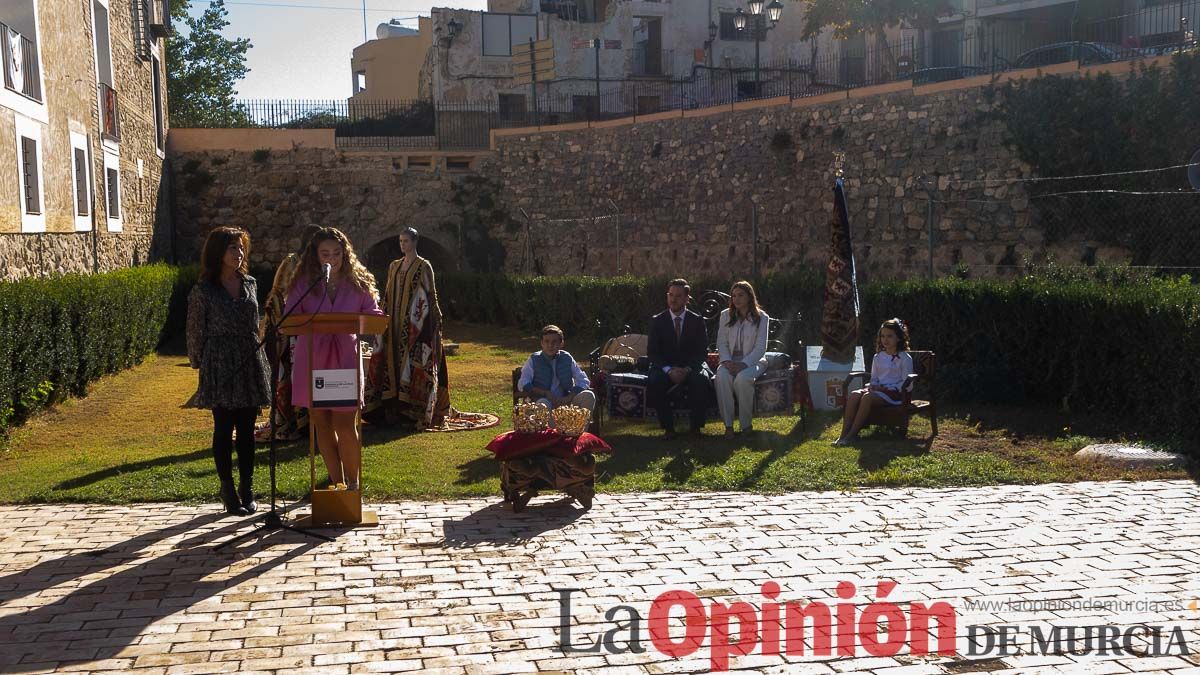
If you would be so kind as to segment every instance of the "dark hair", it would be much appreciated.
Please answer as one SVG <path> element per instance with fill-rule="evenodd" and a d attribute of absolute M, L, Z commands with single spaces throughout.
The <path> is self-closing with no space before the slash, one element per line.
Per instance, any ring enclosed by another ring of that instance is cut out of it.
<path fill-rule="evenodd" d="M 880 327 L 876 337 L 876 352 L 880 352 L 884 350 L 880 335 L 885 328 L 893 331 L 898 338 L 897 351 L 909 351 L 909 334 L 907 325 L 899 318 L 893 318 L 883 322 Z"/>
<path fill-rule="evenodd" d="M 560 337 L 560 339 L 565 340 L 564 331 L 556 325 L 550 324 L 545 326 L 541 330 L 541 336 L 543 337 L 550 334 L 554 334 Z"/>
<path fill-rule="evenodd" d="M 738 321 L 738 313 L 733 300 L 733 291 L 737 289 L 741 289 L 749 295 L 750 305 L 747 318 L 755 322 L 759 320 L 762 310 L 757 300 L 756 294 L 751 284 L 748 281 L 743 280 L 733 283 L 730 292 L 730 301 L 729 305 L 730 313 L 730 317 L 728 325 L 732 326 Z"/>
<path fill-rule="evenodd" d="M 682 287 L 689 296 L 690 294 L 690 286 L 686 280 L 682 278 L 677 278 L 671 280 L 668 284 L 668 290 L 672 287 Z"/>
<path fill-rule="evenodd" d="M 322 230 L 321 226 L 314 224 L 309 224 L 302 229 L 299 246 L 296 252 L 298 256 L 302 255 L 314 235 Z"/>
<path fill-rule="evenodd" d="M 411 227 L 406 227 L 401 230 L 399 234 L 402 235 L 407 234 L 414 243 L 418 243 L 420 236 L 418 232 L 415 228 Z"/>
<path fill-rule="evenodd" d="M 242 263 L 238 270 L 243 276 L 248 274 L 248 264 L 250 252 L 250 239 L 247 232 L 239 228 L 226 226 L 216 228 L 209 232 L 202 249 L 200 278 L 216 284 L 223 267 L 223 258 L 229 246 L 236 244 L 241 244 L 244 254 Z"/>

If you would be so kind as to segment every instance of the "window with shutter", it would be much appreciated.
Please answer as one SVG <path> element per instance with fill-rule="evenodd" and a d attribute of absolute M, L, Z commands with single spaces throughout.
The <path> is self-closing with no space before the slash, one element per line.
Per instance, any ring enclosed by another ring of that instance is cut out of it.
<path fill-rule="evenodd" d="M 88 184 L 87 180 L 88 174 L 86 151 L 81 148 L 74 148 L 75 180 L 76 215 L 81 216 L 85 216 L 89 215 L 88 189 Z"/>
<path fill-rule="evenodd" d="M 165 144 L 164 115 L 162 93 L 162 85 L 160 71 L 160 63 L 157 57 L 152 57 L 152 79 L 155 123 L 156 147 L 160 152 L 164 150 Z"/>
<path fill-rule="evenodd" d="M 39 189 L 39 181 L 37 155 L 37 142 L 33 139 L 21 136 L 22 158 L 22 168 L 24 179 L 25 197 L 25 214 L 41 214 L 41 203 Z"/>
<path fill-rule="evenodd" d="M 109 219 L 118 219 L 120 215 L 119 180 L 119 173 L 117 169 L 106 166 L 106 181 L 108 212 Z"/>

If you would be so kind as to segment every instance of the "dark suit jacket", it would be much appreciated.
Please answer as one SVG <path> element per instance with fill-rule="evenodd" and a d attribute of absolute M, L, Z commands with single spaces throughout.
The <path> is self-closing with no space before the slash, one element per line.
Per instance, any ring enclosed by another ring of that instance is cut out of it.
<path fill-rule="evenodd" d="M 701 316 L 689 310 L 685 310 L 681 336 L 677 339 L 670 311 L 666 310 L 652 318 L 648 341 L 647 349 L 651 370 L 660 371 L 666 366 L 691 368 L 698 373 L 705 364 L 708 350 L 708 342 L 705 324 Z"/>

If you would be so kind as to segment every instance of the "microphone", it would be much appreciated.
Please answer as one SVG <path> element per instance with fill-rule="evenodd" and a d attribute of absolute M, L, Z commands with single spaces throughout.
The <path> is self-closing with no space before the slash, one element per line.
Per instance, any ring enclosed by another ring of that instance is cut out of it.
<path fill-rule="evenodd" d="M 323 263 L 322 266 L 322 280 L 327 283 L 329 282 L 331 271 L 331 263 Z"/>

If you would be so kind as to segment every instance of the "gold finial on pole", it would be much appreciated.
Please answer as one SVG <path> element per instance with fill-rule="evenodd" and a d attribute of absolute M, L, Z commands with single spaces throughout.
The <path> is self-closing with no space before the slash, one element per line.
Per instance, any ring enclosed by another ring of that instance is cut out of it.
<path fill-rule="evenodd" d="M 832 167 L 835 178 L 844 178 L 844 168 L 846 153 L 836 151 L 833 153 L 834 157 Z"/>

